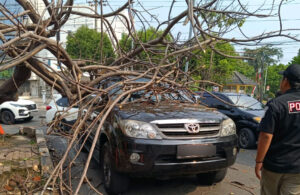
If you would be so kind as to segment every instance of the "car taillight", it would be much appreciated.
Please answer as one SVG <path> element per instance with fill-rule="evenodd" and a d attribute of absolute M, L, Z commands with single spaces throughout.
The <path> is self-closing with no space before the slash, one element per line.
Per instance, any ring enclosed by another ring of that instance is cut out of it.
<path fill-rule="evenodd" d="M 47 111 L 51 109 L 52 107 L 48 105 L 47 107 L 46 105 L 46 109 Z"/>

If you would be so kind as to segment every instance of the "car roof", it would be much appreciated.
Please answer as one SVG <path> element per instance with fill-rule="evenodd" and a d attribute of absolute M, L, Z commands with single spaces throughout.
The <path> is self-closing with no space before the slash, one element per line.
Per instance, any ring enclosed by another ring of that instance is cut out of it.
<path fill-rule="evenodd" d="M 209 92 L 204 92 L 203 95 L 207 97 L 208 96 L 210 96 L 210 93 L 215 94 L 213 95 L 218 95 L 233 96 L 247 96 L 249 95 L 240 93 L 226 92 L 212 92 L 208 93 Z M 203 92 L 197 92 L 196 93 L 200 94 Z"/>
<path fill-rule="evenodd" d="M 247 94 L 237 93 L 227 92 L 223 92 L 221 93 L 220 91 L 220 94 L 223 94 L 229 96 L 249 96 Z"/>

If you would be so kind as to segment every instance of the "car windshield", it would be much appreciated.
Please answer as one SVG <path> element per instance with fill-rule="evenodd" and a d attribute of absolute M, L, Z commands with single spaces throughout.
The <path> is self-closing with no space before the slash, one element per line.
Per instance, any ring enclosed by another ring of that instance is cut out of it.
<path fill-rule="evenodd" d="M 259 101 L 252 97 L 245 95 L 226 95 L 235 105 L 240 106 L 241 109 L 252 110 L 260 110 L 264 109 L 263 106 Z"/>
<path fill-rule="evenodd" d="M 189 97 L 189 92 L 183 89 L 183 90 L 174 91 L 172 90 L 169 91 L 164 93 L 160 93 L 156 94 L 153 90 L 142 90 L 135 92 L 130 95 L 129 101 L 133 101 L 137 100 L 148 101 L 150 100 L 154 102 L 169 100 L 175 100 L 183 102 L 194 102 L 192 96 Z M 120 87 L 116 87 L 111 90 L 110 89 L 109 95 L 114 99 L 118 95 L 122 93 L 123 91 Z M 144 83 L 148 82 L 150 79 L 146 78 L 141 78 L 136 80 L 135 81 L 135 82 Z M 119 81 L 115 79 L 109 82 L 108 81 L 108 86 L 110 86 Z M 155 89 L 159 91 L 160 86 L 159 86 Z M 167 87 L 162 87 L 161 85 L 161 87 L 165 89 Z"/>
<path fill-rule="evenodd" d="M 183 91 L 179 91 L 160 94 L 155 95 L 152 91 L 145 93 L 145 91 L 141 91 L 133 93 L 131 96 L 132 100 L 131 101 L 139 99 L 150 100 L 156 102 L 158 101 L 173 100 L 184 102 L 193 102 L 193 100 L 187 96 L 187 94 L 182 90 Z"/>

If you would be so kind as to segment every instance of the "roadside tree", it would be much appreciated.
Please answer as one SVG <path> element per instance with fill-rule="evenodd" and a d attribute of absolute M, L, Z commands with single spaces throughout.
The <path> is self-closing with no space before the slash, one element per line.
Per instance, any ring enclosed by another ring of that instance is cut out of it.
<path fill-rule="evenodd" d="M 264 98 L 264 94 L 266 93 L 266 80 L 268 76 L 268 71 L 270 66 L 275 65 L 283 57 L 282 50 L 279 48 L 275 48 L 269 45 L 268 45 L 253 49 L 249 49 L 245 48 L 244 51 L 244 56 L 253 58 L 247 61 L 250 65 L 254 67 L 256 74 L 256 80 L 259 85 L 258 88 L 258 92 L 257 96 L 261 102 Z"/>
<path fill-rule="evenodd" d="M 146 43 L 154 40 L 162 36 L 164 32 L 163 30 L 157 30 L 153 27 L 149 27 L 149 28 L 145 30 L 141 30 L 137 31 L 131 38 L 128 34 L 123 33 L 122 36 L 121 40 L 119 41 L 119 45 L 122 52 L 127 53 L 133 49 L 137 48 L 142 43 Z M 164 44 L 156 44 L 156 46 L 154 47 L 149 48 L 145 48 L 145 51 L 140 52 L 139 54 L 134 57 L 138 60 L 145 61 L 149 60 L 149 57 L 153 62 L 154 63 L 159 63 L 159 61 L 163 58 L 165 54 L 164 52 L 166 49 L 166 45 Z M 164 42 L 166 43 L 170 42 L 171 44 L 172 39 L 170 35 L 169 34 L 164 37 Z M 146 68 L 148 67 L 141 64 L 139 65 L 141 66 L 135 66 L 136 70 L 148 69 Z"/>
<path fill-rule="evenodd" d="M 66 50 L 72 58 L 73 59 L 81 60 L 98 61 L 103 60 L 101 61 L 105 64 L 109 64 L 109 62 L 112 62 L 114 57 L 115 57 L 112 45 L 109 38 L 106 33 L 100 33 L 93 29 L 90 29 L 86 26 L 81 26 L 81 27 L 77 29 L 75 33 L 69 33 L 67 37 Z M 102 47 L 102 50 L 99 48 Z M 103 54 L 102 59 L 101 57 Z M 103 39 L 102 37 L 103 34 Z"/>
<path fill-rule="evenodd" d="M 198 50 L 193 52 L 193 56 L 189 62 L 190 66 L 191 74 L 194 79 L 210 80 L 217 83 L 225 84 L 228 79 L 232 76 L 233 71 L 237 71 L 241 73 L 250 78 L 253 78 L 254 74 L 254 68 L 247 63 L 242 60 L 244 59 L 238 59 L 230 57 L 231 56 L 240 57 L 231 44 L 226 42 L 221 42 L 214 44 L 213 49 L 209 48 L 204 51 Z"/>
<path fill-rule="evenodd" d="M 287 67 L 287 65 L 279 64 L 278 65 L 274 64 L 274 65 L 268 67 L 268 74 L 266 82 L 266 85 L 269 86 L 269 91 L 266 91 L 266 94 L 267 92 L 269 98 L 271 98 L 275 97 L 276 92 L 280 91 L 279 90 L 280 80 L 281 82 L 282 77 L 278 72 L 285 70 Z"/>
<path fill-rule="evenodd" d="M 298 51 L 298 55 L 292 58 L 294 59 L 290 60 L 292 61 L 287 64 L 300 64 L 300 48 Z"/>

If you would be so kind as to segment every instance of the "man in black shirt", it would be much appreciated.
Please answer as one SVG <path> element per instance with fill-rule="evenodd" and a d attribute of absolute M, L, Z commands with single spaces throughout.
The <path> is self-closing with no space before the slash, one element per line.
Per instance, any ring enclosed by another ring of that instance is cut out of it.
<path fill-rule="evenodd" d="M 267 110 L 259 126 L 260 133 L 259 138 L 257 151 L 255 171 L 256 175 L 260 180 L 261 186 L 261 195 L 276 195 L 295 194 L 300 195 L 300 65 L 296 64 L 292 64 L 285 71 L 281 72 L 283 78 L 280 84 L 280 89 L 281 95 L 273 99 L 267 103 Z"/>

